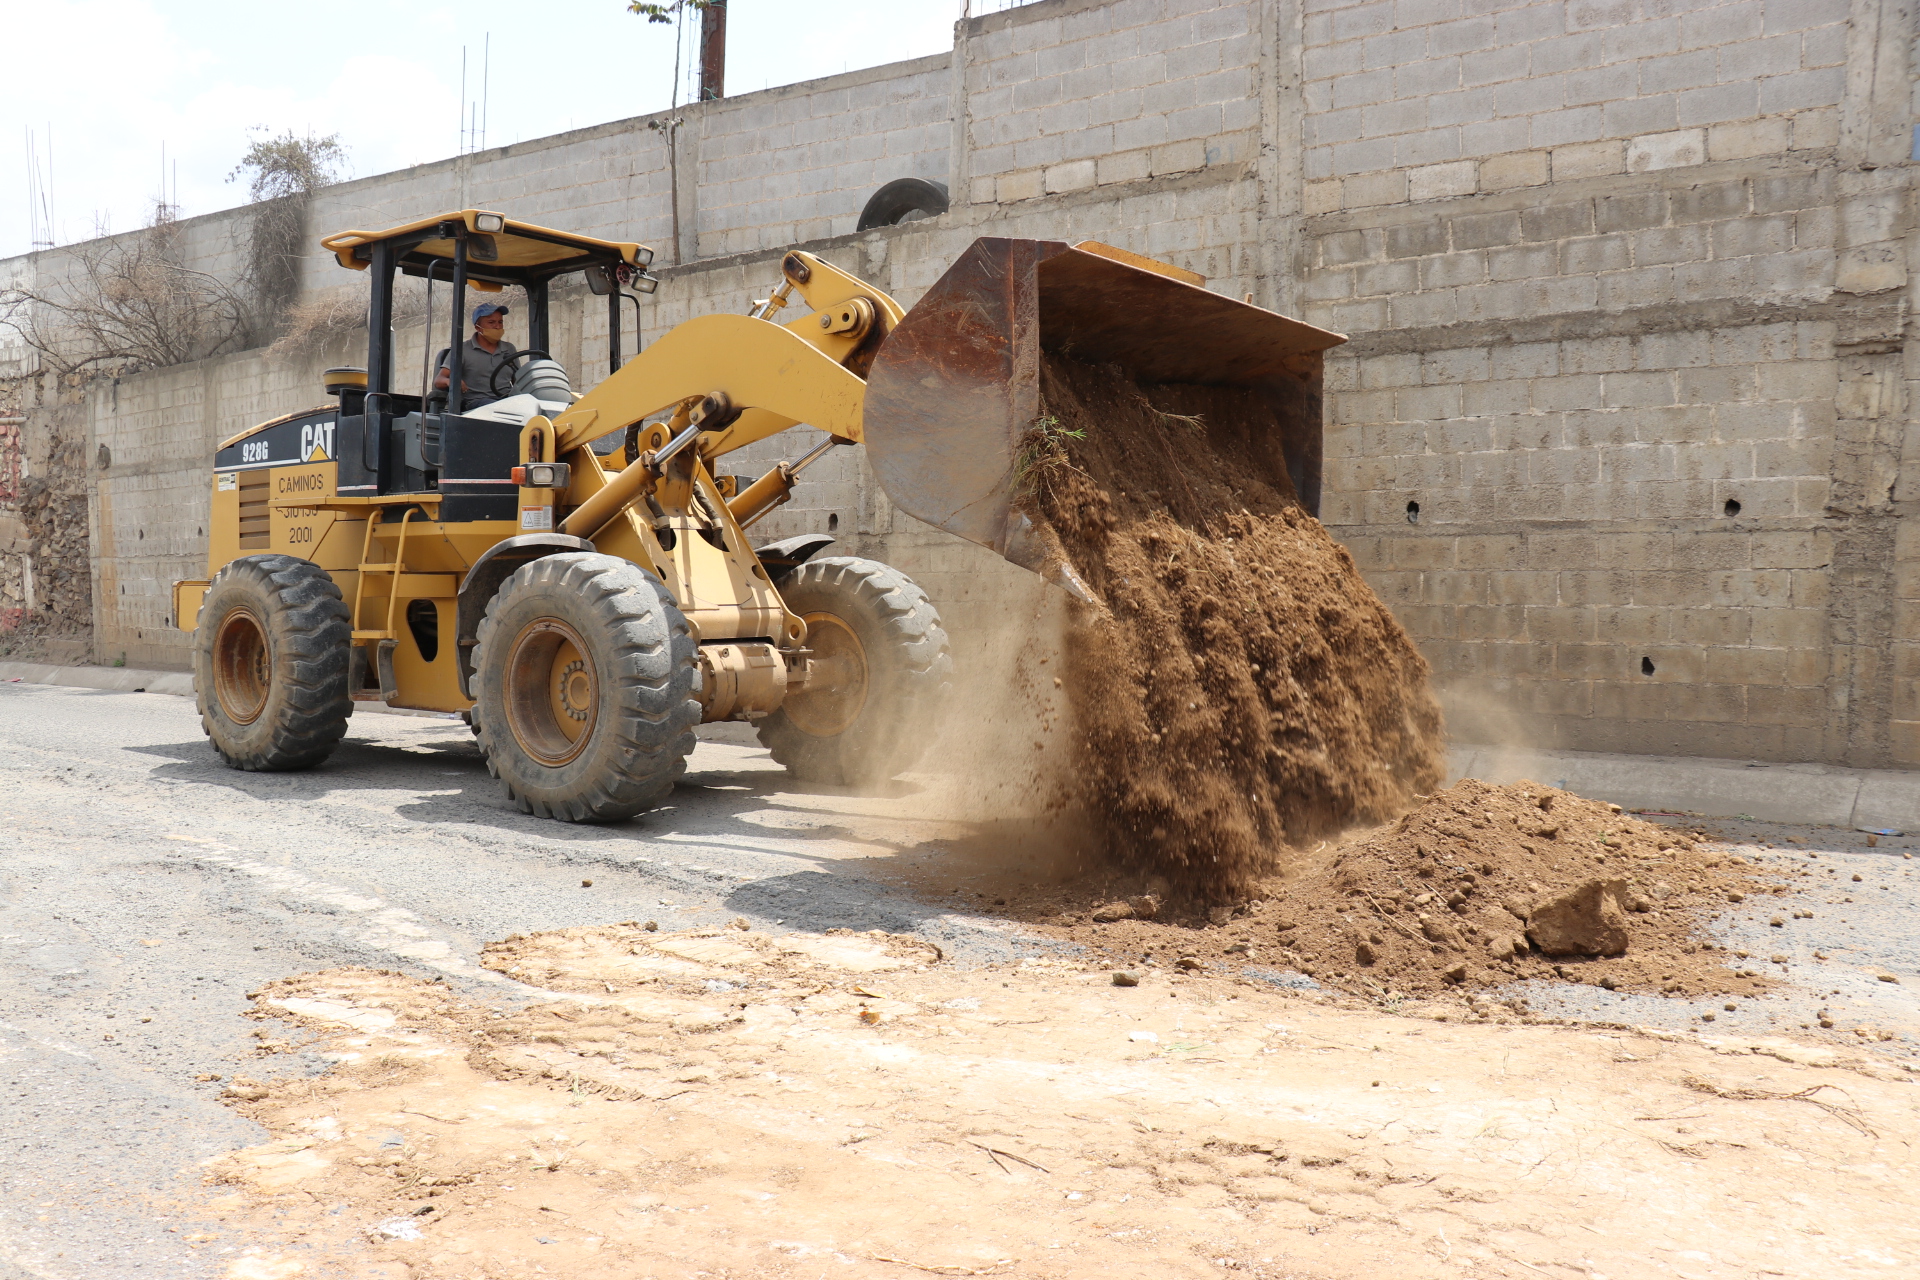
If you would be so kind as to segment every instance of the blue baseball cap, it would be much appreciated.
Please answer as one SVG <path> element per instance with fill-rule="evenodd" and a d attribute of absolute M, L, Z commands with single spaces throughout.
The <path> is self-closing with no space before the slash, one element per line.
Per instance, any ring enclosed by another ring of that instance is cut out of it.
<path fill-rule="evenodd" d="M 476 325 L 485 317 L 495 314 L 505 314 L 509 313 L 509 308 L 503 305 L 492 303 L 484 303 L 475 307 L 471 314 L 472 323 Z"/>

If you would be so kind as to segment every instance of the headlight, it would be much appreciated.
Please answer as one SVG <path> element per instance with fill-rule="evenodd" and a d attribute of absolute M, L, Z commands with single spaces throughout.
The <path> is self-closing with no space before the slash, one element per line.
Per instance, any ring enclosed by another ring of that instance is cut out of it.
<path fill-rule="evenodd" d="M 505 230 L 506 219 L 503 214 L 488 212 L 480 212 L 475 215 L 475 230 L 484 233 L 499 233 Z"/>
<path fill-rule="evenodd" d="M 511 479 L 520 486 L 530 488 L 562 489 L 570 486 L 570 465 L 563 463 L 532 463 L 513 468 Z"/>

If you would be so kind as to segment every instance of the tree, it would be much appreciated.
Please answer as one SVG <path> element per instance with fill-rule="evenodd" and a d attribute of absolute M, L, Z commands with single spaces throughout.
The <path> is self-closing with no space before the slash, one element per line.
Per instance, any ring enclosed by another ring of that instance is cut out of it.
<path fill-rule="evenodd" d="M 265 129 L 256 129 L 251 145 L 228 177 L 229 183 L 247 177 L 249 196 L 257 207 L 250 236 L 249 270 L 255 310 L 266 322 L 255 326 L 261 339 L 285 330 L 288 310 L 299 294 L 299 264 L 304 254 L 308 209 L 314 192 L 334 181 L 348 158 L 337 134 L 298 136 L 290 130 L 278 136 L 266 136 Z"/>
<path fill-rule="evenodd" d="M 304 196 L 336 180 L 338 171 L 346 164 L 346 153 L 337 135 L 297 137 L 291 130 L 277 137 L 255 137 L 245 154 L 228 177 L 229 183 L 247 175 L 250 200 L 258 202 L 294 196 Z M 264 133 L 263 127 L 252 132 Z"/>
<path fill-rule="evenodd" d="M 705 9 L 718 3 L 724 3 L 724 0 L 669 0 L 665 3 L 654 3 L 647 0 L 629 0 L 628 12 L 645 17 L 650 23 L 666 24 L 672 22 L 680 12 L 688 10 L 696 11 Z"/>

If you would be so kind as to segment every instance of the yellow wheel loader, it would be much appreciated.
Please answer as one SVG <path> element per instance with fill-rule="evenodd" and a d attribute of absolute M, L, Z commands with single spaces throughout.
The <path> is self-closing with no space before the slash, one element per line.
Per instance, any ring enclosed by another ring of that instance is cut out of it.
<path fill-rule="evenodd" d="M 1085 597 L 1071 566 L 1048 556 L 1017 503 L 1018 450 L 1039 414 L 1039 351 L 1061 347 L 1141 379 L 1259 386 L 1282 410 L 1284 459 L 1295 489 L 1311 508 L 1319 490 L 1321 352 L 1342 338 L 1207 291 L 1200 276 L 1096 243 L 979 239 L 910 313 L 881 291 L 804 251 L 785 254 L 771 293 L 744 313 L 694 317 L 621 362 L 622 301 L 657 288 L 648 248 L 555 231 L 471 209 L 376 232 L 346 231 L 321 241 L 341 266 L 371 277 L 367 366 L 327 371 L 330 406 L 274 419 L 223 442 L 214 456 L 208 578 L 175 584 L 174 618 L 194 631 L 194 667 L 203 728 L 228 764 L 246 770 L 297 770 L 321 763 L 343 737 L 355 700 L 467 714 L 492 772 L 523 811 L 570 821 L 617 821 L 664 802 L 704 721 L 750 721 L 773 756 L 802 780 L 857 786 L 911 767 L 936 730 L 953 671 L 947 635 L 927 594 L 896 569 L 863 558 L 819 555 L 834 539 L 819 533 L 755 547 L 749 527 L 788 498 L 803 469 L 833 447 L 862 445 L 885 492 L 908 514 L 991 548 Z M 583 396 L 548 350 L 550 286 L 575 274 L 606 301 L 610 375 Z M 470 294 L 524 288 L 530 348 L 494 368 L 487 398 L 470 391 L 461 346 Z M 424 360 L 416 387 L 394 365 L 395 275 L 426 280 L 431 353 L 436 288 L 450 305 L 445 390 Z M 715 470 L 723 456 L 804 422 L 828 433 L 827 443 L 744 484 Z"/>

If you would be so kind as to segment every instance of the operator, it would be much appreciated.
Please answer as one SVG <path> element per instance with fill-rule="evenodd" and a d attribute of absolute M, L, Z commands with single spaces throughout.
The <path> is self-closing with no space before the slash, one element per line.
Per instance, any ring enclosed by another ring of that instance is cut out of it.
<path fill-rule="evenodd" d="M 510 309 L 497 303 L 482 303 L 472 310 L 473 336 L 465 342 L 462 353 L 462 410 L 471 410 L 500 399 L 491 390 L 493 373 L 501 362 L 517 354 L 517 349 L 504 339 L 504 317 Z M 434 383 L 435 389 L 446 390 L 450 384 L 449 354 L 443 355 Z"/>

